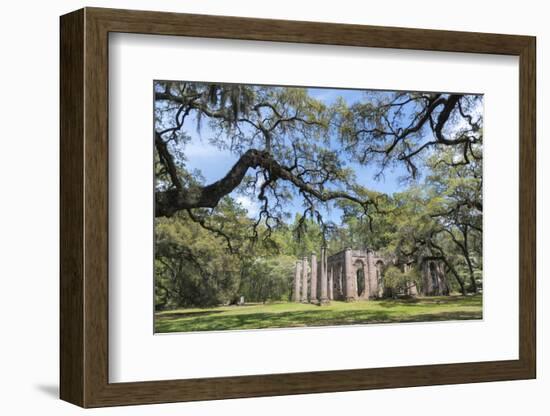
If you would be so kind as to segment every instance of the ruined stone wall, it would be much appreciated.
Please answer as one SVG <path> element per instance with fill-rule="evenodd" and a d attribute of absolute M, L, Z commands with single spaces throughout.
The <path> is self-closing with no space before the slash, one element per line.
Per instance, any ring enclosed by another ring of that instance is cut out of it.
<path fill-rule="evenodd" d="M 304 257 L 296 263 L 293 298 L 295 302 L 307 302 L 325 304 L 335 299 L 349 301 L 364 300 L 380 298 L 390 295 L 384 287 L 383 278 L 383 270 L 389 262 L 370 249 L 360 250 L 345 249 L 328 257 L 325 248 L 321 248 L 319 260 L 314 252 L 310 258 Z M 422 294 L 428 296 L 449 294 L 449 286 L 445 275 L 443 262 L 431 261 L 422 261 L 421 267 L 422 279 Z M 418 292 L 415 282 L 409 282 L 401 294 L 416 296 Z M 403 271 L 407 271 L 413 264 L 405 264 Z"/>
<path fill-rule="evenodd" d="M 430 261 L 423 261 L 421 267 L 422 273 L 423 287 L 422 294 L 426 296 L 438 296 L 449 295 L 450 291 L 444 269 L 444 264 L 440 261 L 428 260 Z"/>
<path fill-rule="evenodd" d="M 376 262 L 383 262 L 381 258 L 372 250 L 353 250 L 349 248 L 329 257 L 328 261 L 329 275 L 332 275 L 334 282 L 333 287 L 335 298 L 349 301 L 374 298 L 379 296 L 379 285 Z M 358 278 L 363 278 L 362 282 L 358 282 Z M 359 271 L 363 272 L 358 274 Z"/>

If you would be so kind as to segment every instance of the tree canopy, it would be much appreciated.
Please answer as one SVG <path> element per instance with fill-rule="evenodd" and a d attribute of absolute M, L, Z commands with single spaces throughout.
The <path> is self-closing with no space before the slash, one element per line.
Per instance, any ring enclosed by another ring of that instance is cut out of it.
<path fill-rule="evenodd" d="M 156 290 L 158 306 L 229 303 L 239 294 L 247 293 L 249 298 L 264 301 L 289 297 L 293 260 L 326 244 L 333 253 L 348 245 L 382 250 L 393 259 L 396 267 L 423 258 L 441 259 L 454 277 L 457 291 L 477 290 L 482 266 L 482 142 L 483 136 L 482 95 L 406 92 L 365 91 L 358 100 L 351 102 L 341 97 L 330 102 L 313 96 L 306 88 L 158 81 L 154 85 L 155 113 L 155 142 Z M 231 155 L 235 163 L 220 177 L 208 183 L 198 170 L 190 169 L 186 150 L 192 140 L 205 130 L 209 144 Z M 391 194 L 374 191 L 371 184 L 396 170 L 402 171 L 400 191 Z M 256 200 L 259 208 L 253 217 L 237 202 L 240 194 Z M 356 167 L 365 167 L 376 172 L 370 177 L 358 176 Z"/>

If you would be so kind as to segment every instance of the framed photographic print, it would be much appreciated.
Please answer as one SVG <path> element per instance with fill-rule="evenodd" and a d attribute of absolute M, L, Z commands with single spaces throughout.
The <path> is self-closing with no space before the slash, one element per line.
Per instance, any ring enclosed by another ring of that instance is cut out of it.
<path fill-rule="evenodd" d="M 535 37 L 90 8 L 61 16 L 61 399 L 87 407 L 374 389 L 535 378 L 536 372 L 535 293 Z"/>

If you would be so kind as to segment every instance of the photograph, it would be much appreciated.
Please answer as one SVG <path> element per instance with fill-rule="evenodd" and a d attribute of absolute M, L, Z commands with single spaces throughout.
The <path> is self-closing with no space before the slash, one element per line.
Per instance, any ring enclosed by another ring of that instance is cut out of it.
<path fill-rule="evenodd" d="M 477 320 L 483 319 L 483 139 L 484 97 L 481 93 L 384 90 L 315 86 L 266 85 L 176 80 L 154 80 L 153 87 L 154 161 L 154 334 L 173 333 Z"/>

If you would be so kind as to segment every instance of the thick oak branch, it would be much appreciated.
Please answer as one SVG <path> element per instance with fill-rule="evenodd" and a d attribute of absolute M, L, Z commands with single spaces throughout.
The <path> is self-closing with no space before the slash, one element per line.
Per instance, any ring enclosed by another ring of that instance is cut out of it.
<path fill-rule="evenodd" d="M 284 180 L 290 182 L 304 194 L 310 195 L 322 202 L 338 199 L 346 199 L 365 207 L 372 202 L 341 191 L 323 191 L 306 182 L 292 172 L 290 168 L 281 165 L 267 152 L 249 148 L 239 159 L 223 178 L 211 184 L 204 186 L 195 186 L 184 189 L 173 188 L 165 191 L 157 191 L 155 196 L 156 206 L 155 213 L 156 217 L 171 216 L 180 210 L 187 210 L 195 208 L 215 208 L 222 198 L 232 192 L 241 183 L 249 168 L 262 168 L 269 172 L 270 181 Z"/>

